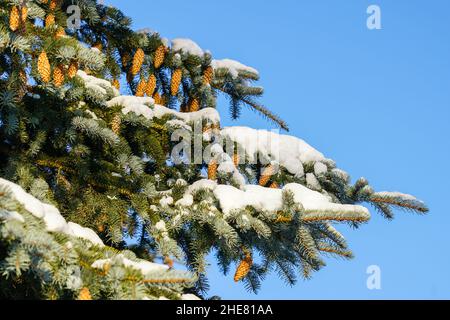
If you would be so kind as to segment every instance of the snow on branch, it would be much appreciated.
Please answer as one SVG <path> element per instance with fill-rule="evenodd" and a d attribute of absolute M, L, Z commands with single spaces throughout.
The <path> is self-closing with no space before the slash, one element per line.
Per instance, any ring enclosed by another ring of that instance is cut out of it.
<path fill-rule="evenodd" d="M 183 202 L 190 203 L 193 195 L 200 190 L 207 190 L 212 191 L 215 197 L 219 202 L 221 210 L 226 216 L 234 212 L 243 210 L 247 207 L 251 207 L 260 212 L 269 212 L 276 213 L 283 210 L 284 206 L 284 199 L 283 194 L 287 192 L 292 194 L 295 202 L 298 206 L 298 210 L 302 212 L 302 220 L 307 221 L 329 220 L 338 221 L 351 221 L 364 222 L 370 220 L 370 214 L 367 208 L 357 205 L 351 205 L 334 203 L 326 196 L 318 192 L 309 189 L 302 185 L 294 183 L 288 184 L 282 189 L 274 189 L 253 185 L 247 185 L 240 189 L 234 187 L 229 185 L 222 185 L 210 180 L 200 180 L 191 185 L 187 190 L 183 198 Z"/>
<path fill-rule="evenodd" d="M 283 135 L 274 131 L 258 130 L 247 127 L 229 127 L 222 129 L 221 134 L 222 138 L 237 143 L 243 150 L 247 158 L 251 163 L 255 163 L 255 161 L 265 159 L 269 162 L 276 161 L 283 167 L 292 174 L 300 177 L 304 176 L 304 168 L 303 164 L 311 162 L 318 162 L 322 164 L 320 169 L 324 170 L 326 167 L 325 163 L 332 162 L 325 158 L 323 154 L 318 151 L 301 139 L 288 135 Z"/>
<path fill-rule="evenodd" d="M 259 77 L 259 71 L 251 67 L 245 65 L 235 60 L 229 59 L 223 59 L 221 60 L 213 60 L 211 64 L 215 71 L 222 69 L 227 70 L 232 77 L 236 78 L 242 73 L 250 75 L 253 75 L 253 78 L 258 79 Z"/>
<path fill-rule="evenodd" d="M 103 242 L 94 231 L 71 222 L 67 222 L 56 207 L 42 202 L 26 192 L 22 187 L 7 180 L 0 178 L 0 187 L 7 187 L 12 193 L 14 199 L 22 205 L 29 212 L 34 216 L 44 221 L 49 232 L 59 232 L 71 236 L 84 239 L 90 241 L 93 245 L 104 246 Z"/>
<path fill-rule="evenodd" d="M 200 57 L 200 58 L 204 56 L 204 52 L 202 48 L 196 43 L 193 40 L 184 38 L 178 38 L 172 40 L 172 50 L 175 52 L 180 52 Z"/>
<path fill-rule="evenodd" d="M 212 108 L 206 108 L 196 112 L 185 113 L 179 112 L 157 104 L 155 104 L 154 99 L 149 97 L 123 96 L 118 96 L 107 102 L 107 107 L 122 106 L 122 113 L 125 114 L 132 112 L 149 120 L 156 118 L 160 119 L 167 115 L 172 115 L 176 118 L 181 120 L 189 124 L 199 120 L 206 120 L 211 123 L 220 123 L 220 117 L 218 111 Z"/>

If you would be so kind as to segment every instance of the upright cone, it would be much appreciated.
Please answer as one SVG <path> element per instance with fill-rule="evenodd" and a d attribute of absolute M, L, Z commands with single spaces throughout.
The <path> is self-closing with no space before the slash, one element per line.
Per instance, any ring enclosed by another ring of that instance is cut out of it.
<path fill-rule="evenodd" d="M 112 83 L 113 87 L 114 87 L 118 90 L 120 90 L 120 83 L 118 79 L 113 79 Z"/>
<path fill-rule="evenodd" d="M 141 78 L 141 79 L 137 86 L 135 95 L 138 97 L 143 97 L 145 93 L 146 85 L 147 87 L 147 81 L 146 83 L 145 79 Z"/>
<path fill-rule="evenodd" d="M 38 65 L 37 63 L 38 68 L 38 72 L 43 82 L 46 83 L 50 82 L 51 76 L 51 68 L 47 55 L 45 51 L 44 51 L 39 55 L 38 60 Z"/>
<path fill-rule="evenodd" d="M 28 15 L 28 9 L 26 5 L 25 5 L 21 7 L 21 22 L 24 23 L 26 22 Z"/>
<path fill-rule="evenodd" d="M 154 93 L 156 88 L 157 80 L 154 74 L 152 74 L 148 79 L 147 84 L 145 90 L 145 94 L 150 97 L 153 96 L 153 92 Z"/>
<path fill-rule="evenodd" d="M 53 84 L 57 87 L 59 87 L 63 85 L 64 81 L 64 74 L 63 70 L 61 66 L 58 66 L 54 69 L 53 74 Z"/>
<path fill-rule="evenodd" d="M 238 153 L 235 153 L 233 156 L 233 162 L 236 168 L 237 167 L 238 167 L 240 163 L 240 157 Z"/>
<path fill-rule="evenodd" d="M 270 185 L 270 187 L 268 188 L 275 189 L 279 189 L 279 187 L 278 183 L 274 182 Z"/>
<path fill-rule="evenodd" d="M 55 10 L 58 5 L 58 2 L 60 1 L 56 0 L 51 0 L 50 3 L 49 7 L 51 11 L 52 10 Z"/>
<path fill-rule="evenodd" d="M 68 69 L 68 76 L 71 80 L 77 73 L 78 69 L 78 65 L 76 61 L 72 61 L 69 66 Z"/>
<path fill-rule="evenodd" d="M 20 23 L 20 18 L 19 9 L 15 6 L 13 7 L 12 8 L 10 14 L 9 22 L 9 26 L 12 31 L 16 31 L 19 27 Z"/>
<path fill-rule="evenodd" d="M 139 48 L 134 55 L 131 69 L 131 73 L 133 76 L 137 75 L 140 71 L 142 67 L 145 58 L 145 54 L 144 51 L 140 48 Z"/>
<path fill-rule="evenodd" d="M 102 43 L 98 43 L 94 45 L 93 48 L 98 49 L 100 51 L 104 50 L 103 49 L 103 47 Z"/>
<path fill-rule="evenodd" d="M 154 66 L 156 69 L 160 68 L 163 63 L 164 62 L 166 49 L 164 45 L 160 45 L 157 49 L 155 53 L 154 62 Z"/>
<path fill-rule="evenodd" d="M 157 91 L 156 93 L 154 93 L 153 97 L 155 104 L 159 105 L 163 105 L 163 100 L 161 96 Z"/>
<path fill-rule="evenodd" d="M 120 114 L 116 114 L 113 118 L 111 122 L 111 128 L 113 132 L 117 135 L 120 133 L 121 123 L 121 118 Z"/>
<path fill-rule="evenodd" d="M 190 100 L 189 105 L 189 112 L 195 112 L 200 110 L 200 104 L 198 99 L 196 98 L 194 98 Z"/>
<path fill-rule="evenodd" d="M 171 92 L 172 96 L 178 95 L 177 94 L 181 83 L 182 77 L 182 71 L 179 67 L 178 69 L 175 69 L 172 74 L 171 85 Z"/>
<path fill-rule="evenodd" d="M 208 167 L 208 179 L 211 180 L 216 180 L 217 178 L 217 176 L 218 164 L 216 160 L 211 160 Z"/>
<path fill-rule="evenodd" d="M 266 186 L 269 181 L 274 174 L 275 173 L 275 169 L 273 165 L 269 165 L 263 172 L 260 179 L 259 184 L 261 186 Z"/>
<path fill-rule="evenodd" d="M 52 14 L 50 14 L 46 16 L 45 21 L 45 27 L 47 27 L 47 28 L 55 24 L 55 16 Z"/>
<path fill-rule="evenodd" d="M 22 85 L 26 85 L 28 81 L 28 78 L 26 73 L 23 69 L 19 71 L 19 78 Z"/>
<path fill-rule="evenodd" d="M 203 77 L 203 83 L 206 84 L 210 84 L 213 78 L 214 73 L 214 69 L 210 66 L 208 66 L 205 71 Z"/>
<path fill-rule="evenodd" d="M 245 257 L 241 262 L 238 267 L 235 274 L 234 279 L 235 283 L 240 281 L 247 276 L 250 271 L 252 266 L 253 266 L 253 261 L 251 253 L 248 252 Z"/>
<path fill-rule="evenodd" d="M 59 27 L 56 32 L 55 34 L 55 38 L 58 39 L 66 35 L 64 28 L 60 27 Z"/>
<path fill-rule="evenodd" d="M 79 294 L 78 299 L 78 300 L 83 301 L 87 301 L 92 300 L 92 297 L 88 288 L 87 287 L 83 287 L 85 288 L 82 288 Z"/>
<path fill-rule="evenodd" d="M 123 67 L 127 66 L 130 61 L 130 57 L 129 53 L 124 53 L 121 57 L 122 66 L 125 66 Z"/>

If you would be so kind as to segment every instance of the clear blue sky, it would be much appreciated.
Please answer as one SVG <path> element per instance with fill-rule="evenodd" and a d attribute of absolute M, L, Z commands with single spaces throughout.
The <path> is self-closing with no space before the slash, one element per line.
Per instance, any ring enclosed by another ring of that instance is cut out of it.
<path fill-rule="evenodd" d="M 446 0 L 340 0 L 221 1 L 201 0 L 142 1 L 132 0 L 105 0 L 106 4 L 114 5 L 133 18 L 135 28 L 150 28 L 169 38 L 188 37 L 212 52 L 215 58 L 233 58 L 257 68 L 261 75 L 260 84 L 267 89 L 262 101 L 290 124 L 292 134 L 302 138 L 334 160 L 355 179 L 365 176 L 377 190 L 400 191 L 413 194 L 426 201 L 432 211 L 425 217 L 399 212 L 392 223 L 374 213 L 371 223 L 357 230 L 341 228 L 356 256 L 353 261 L 329 260 L 328 266 L 308 281 L 301 281 L 293 288 L 288 287 L 275 275 L 268 277 L 258 297 L 248 293 L 241 284 L 233 284 L 232 275 L 222 277 L 213 263 L 210 268 L 211 295 L 218 294 L 224 298 L 249 299 L 450 299 L 450 215 L 448 207 L 450 172 L 446 167 L 450 154 L 450 2 Z M 243 117 L 234 123 L 228 117 L 227 103 L 222 103 L 223 124 L 270 128 L 270 124 L 249 111 L 245 111 Z M 377 264 L 382 270 L 382 290 L 372 292 L 366 288 L 366 267 Z M 367 30 L 366 25 L 366 9 L 371 4 L 380 5 L 382 13 L 382 30 Z"/>

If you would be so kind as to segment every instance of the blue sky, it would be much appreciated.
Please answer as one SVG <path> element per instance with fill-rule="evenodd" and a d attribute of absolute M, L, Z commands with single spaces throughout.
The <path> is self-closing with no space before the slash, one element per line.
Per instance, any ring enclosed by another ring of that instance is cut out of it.
<path fill-rule="evenodd" d="M 223 277 L 213 263 L 210 268 L 211 293 L 230 299 L 450 299 L 450 242 L 449 238 L 450 216 L 446 203 L 449 192 L 450 171 L 445 167 L 450 155 L 450 43 L 448 36 L 450 29 L 450 2 L 445 0 L 371 0 L 321 0 L 239 1 L 175 0 L 167 1 L 105 0 L 106 4 L 114 5 L 133 18 L 135 29 L 147 27 L 168 38 L 185 37 L 193 39 L 202 47 L 211 51 L 215 58 L 232 58 L 257 68 L 262 76 L 259 83 L 267 89 L 262 102 L 287 121 L 293 135 L 300 137 L 334 160 L 355 179 L 365 176 L 377 190 L 400 191 L 413 194 L 427 202 L 431 209 L 429 216 L 419 216 L 399 211 L 394 222 L 388 222 L 375 213 L 371 222 L 358 230 L 341 227 L 356 257 L 353 261 L 327 260 L 328 266 L 308 281 L 300 280 L 295 287 L 288 287 L 274 274 L 266 280 L 258 296 L 248 293 L 241 284 L 235 284 L 231 275 Z M 250 111 L 245 111 L 241 119 L 234 122 L 229 119 L 226 101 L 222 101 L 223 125 L 242 125 L 269 129 L 273 126 Z M 382 15 L 382 30 L 368 30 L 366 26 L 366 8 L 372 4 L 380 5 Z M 366 268 L 377 264 L 381 269 L 382 290 L 368 290 Z"/>

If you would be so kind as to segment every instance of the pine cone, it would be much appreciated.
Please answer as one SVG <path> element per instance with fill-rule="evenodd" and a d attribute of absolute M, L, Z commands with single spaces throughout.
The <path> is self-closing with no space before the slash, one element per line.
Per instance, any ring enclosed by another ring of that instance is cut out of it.
<path fill-rule="evenodd" d="M 130 57 L 129 53 L 124 53 L 121 58 L 122 64 L 122 66 L 126 67 L 124 66 L 128 65 L 129 61 L 130 61 Z"/>
<path fill-rule="evenodd" d="M 238 153 L 235 153 L 233 156 L 233 162 L 236 168 L 237 167 L 238 167 L 240 163 L 240 157 Z"/>
<path fill-rule="evenodd" d="M 28 15 L 28 9 L 25 5 L 21 7 L 21 22 L 24 23 L 26 22 Z"/>
<path fill-rule="evenodd" d="M 270 185 L 270 187 L 268 188 L 275 189 L 279 189 L 279 187 L 278 183 L 274 182 Z"/>
<path fill-rule="evenodd" d="M 98 43 L 94 45 L 93 48 L 95 48 L 99 50 L 100 51 L 104 50 L 103 49 L 103 45 L 100 43 Z"/>
<path fill-rule="evenodd" d="M 53 74 L 53 84 L 57 87 L 59 87 L 63 85 L 64 81 L 64 74 L 63 70 L 61 66 L 58 66 L 54 69 Z"/>
<path fill-rule="evenodd" d="M 161 97 L 159 93 L 157 91 L 153 96 L 153 97 L 155 104 L 160 105 L 162 105 L 162 101 L 163 102 Z"/>
<path fill-rule="evenodd" d="M 177 94 L 181 83 L 182 77 L 182 70 L 178 68 L 179 69 L 174 70 L 172 74 L 171 85 L 171 92 L 172 96 L 178 95 Z"/>
<path fill-rule="evenodd" d="M 154 62 L 154 66 L 156 69 L 160 68 L 164 61 L 165 57 L 166 49 L 164 45 L 162 45 L 158 47 L 155 53 Z"/>
<path fill-rule="evenodd" d="M 200 107 L 200 106 L 199 102 L 197 98 L 194 98 L 190 100 L 189 105 L 189 112 L 194 112 L 199 111 Z"/>
<path fill-rule="evenodd" d="M 120 114 L 116 114 L 113 118 L 111 122 L 111 128 L 113 132 L 117 135 L 119 135 L 121 126 L 121 118 Z"/>
<path fill-rule="evenodd" d="M 47 55 L 45 51 L 44 51 L 39 55 L 38 62 L 38 71 L 42 81 L 45 83 L 49 82 L 51 78 L 51 68 Z"/>
<path fill-rule="evenodd" d="M 207 125 L 202 128 L 202 131 L 205 135 L 205 133 L 210 134 L 212 132 L 212 128 L 211 125 Z"/>
<path fill-rule="evenodd" d="M 55 16 L 53 14 L 49 14 L 45 19 L 45 27 L 47 27 L 47 28 L 55 24 Z"/>
<path fill-rule="evenodd" d="M 263 172 L 260 179 L 259 184 L 261 186 L 266 186 L 275 172 L 274 172 L 275 170 L 273 166 L 271 165 L 269 165 Z"/>
<path fill-rule="evenodd" d="M 217 174 L 218 164 L 216 160 L 211 160 L 208 167 L 208 179 L 211 180 L 216 180 L 217 178 Z"/>
<path fill-rule="evenodd" d="M 24 71 L 23 69 L 19 71 L 19 78 L 22 85 L 26 85 L 28 81 L 27 75 L 25 71 L 25 69 Z"/>
<path fill-rule="evenodd" d="M 55 10 L 58 5 L 58 2 L 60 1 L 56 0 L 51 0 L 50 2 L 49 9 L 51 10 Z"/>
<path fill-rule="evenodd" d="M 165 257 L 164 260 L 164 264 L 168 266 L 169 266 L 170 269 L 172 269 L 174 265 L 174 261 L 169 257 Z"/>
<path fill-rule="evenodd" d="M 92 300 L 92 297 L 88 288 L 87 287 L 83 287 L 85 288 L 82 288 L 79 294 L 78 299 L 79 300 L 83 301 L 87 301 Z"/>
<path fill-rule="evenodd" d="M 214 74 L 214 69 L 210 66 L 208 66 L 204 73 L 203 78 L 203 82 L 205 85 L 210 84 L 213 78 Z"/>
<path fill-rule="evenodd" d="M 57 39 L 62 37 L 66 35 L 64 28 L 60 27 L 59 27 L 56 32 L 55 34 L 55 38 Z"/>
<path fill-rule="evenodd" d="M 212 125 L 212 131 L 216 134 L 220 134 L 221 126 L 220 128 L 220 123 L 216 123 Z"/>
<path fill-rule="evenodd" d="M 146 85 L 147 87 L 147 81 L 146 83 L 145 79 L 141 79 L 137 86 L 135 95 L 138 97 L 143 97 L 145 93 Z"/>
<path fill-rule="evenodd" d="M 128 72 L 126 76 L 127 82 L 131 84 L 133 81 L 134 77 L 131 72 Z"/>
<path fill-rule="evenodd" d="M 76 61 L 72 61 L 69 66 L 68 69 L 68 76 L 71 80 L 77 73 L 78 69 L 78 65 Z"/>
<path fill-rule="evenodd" d="M 234 281 L 237 282 L 241 281 L 241 280 L 247 276 L 250 271 L 253 264 L 253 260 L 251 254 L 247 252 L 246 256 L 241 262 L 237 269 L 234 277 Z"/>
<path fill-rule="evenodd" d="M 157 82 L 157 80 L 154 74 L 151 74 L 147 82 L 146 89 L 145 87 L 145 92 L 147 96 L 151 97 L 155 91 Z"/>
<path fill-rule="evenodd" d="M 16 31 L 19 27 L 20 23 L 20 20 L 19 9 L 15 6 L 11 8 L 9 23 L 10 28 L 12 31 Z"/>
<path fill-rule="evenodd" d="M 188 106 L 184 103 L 183 102 L 180 106 L 180 112 L 184 113 L 188 112 Z"/>
<path fill-rule="evenodd" d="M 120 83 L 118 79 L 113 79 L 112 83 L 113 87 L 114 87 L 118 90 L 120 90 Z"/>
<path fill-rule="evenodd" d="M 145 53 L 144 52 L 140 47 L 136 52 L 134 56 L 131 70 L 131 74 L 134 76 L 138 74 L 140 71 L 144 62 L 145 57 Z"/>
<path fill-rule="evenodd" d="M 284 216 L 282 213 L 279 213 L 277 214 L 278 216 L 275 222 L 276 223 L 288 223 L 292 222 L 293 219 L 289 217 Z"/>

